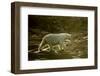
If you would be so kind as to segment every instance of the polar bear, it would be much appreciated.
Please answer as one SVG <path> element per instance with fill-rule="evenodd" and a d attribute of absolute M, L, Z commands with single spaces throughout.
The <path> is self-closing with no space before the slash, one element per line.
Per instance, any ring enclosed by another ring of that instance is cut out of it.
<path fill-rule="evenodd" d="M 38 48 L 38 52 L 42 51 L 41 48 L 46 45 L 48 46 L 47 50 L 49 47 L 49 51 L 53 50 L 56 45 L 60 50 L 64 49 L 65 46 L 64 45 L 65 42 L 70 42 L 71 34 L 65 33 L 60 33 L 58 34 L 48 34 L 43 37 L 41 42 Z"/>

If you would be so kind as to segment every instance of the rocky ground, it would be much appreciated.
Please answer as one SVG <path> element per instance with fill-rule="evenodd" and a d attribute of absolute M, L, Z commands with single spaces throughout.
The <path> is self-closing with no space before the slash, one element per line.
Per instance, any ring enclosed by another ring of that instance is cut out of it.
<path fill-rule="evenodd" d="M 34 52 L 38 50 L 38 45 L 39 45 L 41 41 L 43 36 L 49 32 L 44 32 L 43 34 L 39 35 L 40 34 L 37 35 L 33 34 L 35 35 L 31 35 L 29 43 L 29 47 L 28 56 L 29 60 L 44 60 L 59 59 L 65 59 L 80 58 L 87 58 L 88 56 L 88 52 L 87 45 L 88 45 L 87 41 L 88 39 L 87 34 L 83 33 L 72 33 L 71 43 L 66 46 L 66 50 L 65 51 L 61 50 L 60 51 L 56 53 L 55 50 L 57 50 L 57 49 L 50 51 L 43 51 L 36 53 Z"/>

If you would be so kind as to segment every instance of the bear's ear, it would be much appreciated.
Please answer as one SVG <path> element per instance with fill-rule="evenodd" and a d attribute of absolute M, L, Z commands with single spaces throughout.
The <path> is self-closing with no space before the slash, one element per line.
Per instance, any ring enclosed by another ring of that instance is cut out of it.
<path fill-rule="evenodd" d="M 69 34 L 70 37 L 73 35 Z"/>

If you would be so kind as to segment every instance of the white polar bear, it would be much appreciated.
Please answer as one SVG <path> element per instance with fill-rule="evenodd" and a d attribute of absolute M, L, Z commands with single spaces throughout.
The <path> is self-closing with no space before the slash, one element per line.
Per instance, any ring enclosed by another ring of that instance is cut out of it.
<path fill-rule="evenodd" d="M 53 50 L 53 47 L 58 46 L 58 47 L 60 50 L 64 49 L 64 43 L 66 42 L 70 42 L 71 34 L 65 33 L 60 33 L 58 34 L 48 34 L 44 36 L 38 48 L 38 52 L 42 51 L 41 48 L 46 45 L 48 46 L 50 51 Z M 48 48 L 46 49 L 45 47 L 46 51 Z"/>

